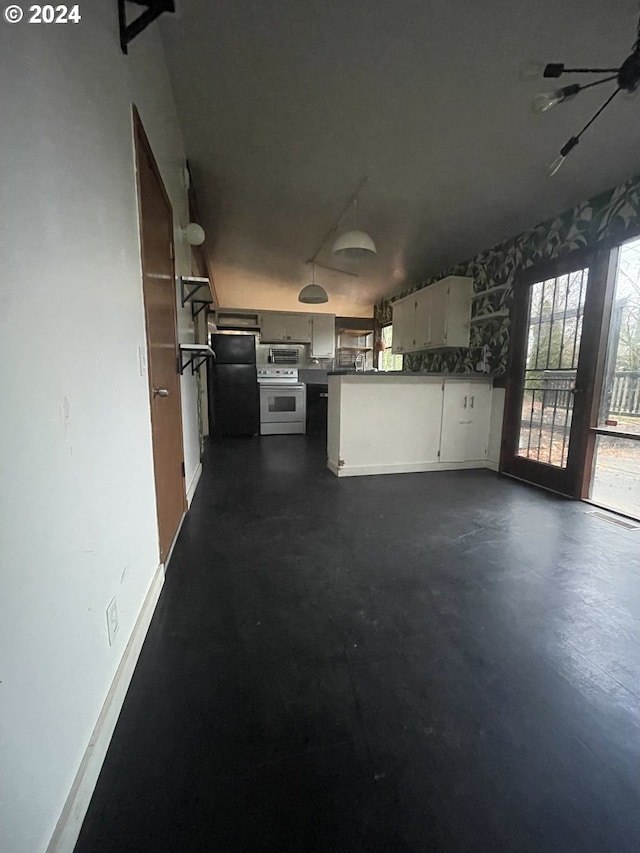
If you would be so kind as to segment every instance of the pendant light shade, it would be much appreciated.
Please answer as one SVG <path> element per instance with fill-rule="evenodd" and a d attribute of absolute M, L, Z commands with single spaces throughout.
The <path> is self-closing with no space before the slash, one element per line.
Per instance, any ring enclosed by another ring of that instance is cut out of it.
<path fill-rule="evenodd" d="M 328 293 L 319 285 L 313 283 L 304 287 L 300 292 L 298 298 L 299 302 L 307 304 L 318 304 L 328 302 Z"/>
<path fill-rule="evenodd" d="M 332 249 L 332 253 L 342 257 L 356 259 L 365 259 L 377 254 L 377 250 L 374 242 L 369 235 L 362 231 L 353 230 L 345 233 L 338 237 L 334 243 Z"/>
<path fill-rule="evenodd" d="M 356 221 L 357 217 L 357 211 L 358 193 L 367 179 L 363 183 L 354 195 L 352 200 L 353 210 L 353 230 L 344 233 L 337 238 L 332 247 L 332 253 L 344 258 L 355 259 L 364 259 L 369 258 L 377 254 L 377 252 L 375 244 L 369 235 L 364 232 L 357 229 Z"/>
<path fill-rule="evenodd" d="M 312 283 L 304 287 L 300 292 L 298 296 L 298 301 L 305 304 L 319 304 L 328 302 L 328 294 L 320 285 L 315 284 L 315 265 L 312 263 Z"/>

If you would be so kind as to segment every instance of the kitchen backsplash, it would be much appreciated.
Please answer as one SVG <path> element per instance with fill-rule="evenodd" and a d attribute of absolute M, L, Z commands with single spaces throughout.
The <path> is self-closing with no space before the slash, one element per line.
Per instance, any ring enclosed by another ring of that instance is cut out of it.
<path fill-rule="evenodd" d="M 640 175 L 569 210 L 564 213 L 444 271 L 440 274 L 406 289 L 389 300 L 384 300 L 375 307 L 375 316 L 381 324 L 391 323 L 391 306 L 393 301 L 449 275 L 472 276 L 476 295 L 504 284 L 505 288 L 472 302 L 473 317 L 505 311 L 510 307 L 515 273 L 538 262 L 554 259 L 568 252 L 585 247 L 597 247 L 599 241 L 613 239 L 623 242 L 627 237 L 635 236 L 640 225 Z M 506 372 L 509 350 L 509 320 L 507 316 L 499 316 L 471 326 L 471 348 L 431 353 L 418 353 L 405 355 L 405 369 L 444 372 L 471 372 L 482 356 L 484 346 L 488 346 L 488 364 L 491 373 L 498 375 Z"/>

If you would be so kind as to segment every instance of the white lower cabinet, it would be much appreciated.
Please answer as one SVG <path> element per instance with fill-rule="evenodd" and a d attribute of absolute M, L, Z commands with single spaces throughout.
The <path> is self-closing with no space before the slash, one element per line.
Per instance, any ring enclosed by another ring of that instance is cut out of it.
<path fill-rule="evenodd" d="M 440 462 L 466 462 L 486 460 L 487 454 L 491 408 L 491 384 L 482 382 L 462 382 L 458 380 L 445 380 L 442 414 L 442 427 L 440 451 Z"/>
<path fill-rule="evenodd" d="M 489 446 L 492 396 L 492 381 L 490 377 L 474 378 L 453 374 L 449 377 L 404 373 L 329 375 L 328 426 L 328 468 L 339 477 L 493 467 L 497 471 L 497 463 L 489 462 L 487 451 Z M 494 413 L 495 431 L 501 430 L 501 407 L 499 419 Z"/>

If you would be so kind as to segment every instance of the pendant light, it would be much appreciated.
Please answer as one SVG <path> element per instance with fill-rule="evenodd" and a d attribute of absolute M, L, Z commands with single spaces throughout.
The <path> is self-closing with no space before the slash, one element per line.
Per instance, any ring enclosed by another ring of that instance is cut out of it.
<path fill-rule="evenodd" d="M 357 230 L 357 192 L 353 198 L 352 202 L 354 211 L 354 229 L 344 233 L 337 238 L 334 243 L 332 249 L 332 253 L 348 259 L 364 259 L 369 258 L 377 254 L 377 250 L 374 242 L 370 236 L 361 230 Z"/>
<path fill-rule="evenodd" d="M 315 264 L 312 264 L 312 282 L 304 287 L 300 292 L 298 296 L 298 301 L 305 304 L 319 304 L 328 302 L 328 294 L 321 286 L 315 283 Z"/>

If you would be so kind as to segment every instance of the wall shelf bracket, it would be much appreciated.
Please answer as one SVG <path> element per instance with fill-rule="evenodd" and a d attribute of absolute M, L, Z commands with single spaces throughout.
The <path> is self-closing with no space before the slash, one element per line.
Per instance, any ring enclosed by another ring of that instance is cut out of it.
<path fill-rule="evenodd" d="M 120 42 L 122 52 L 127 55 L 129 43 L 162 14 L 166 12 L 175 13 L 175 5 L 174 0 L 118 0 L 118 7 Z M 146 7 L 144 11 L 135 19 L 131 23 L 127 23 L 126 10 L 126 2 L 131 2 L 138 6 Z"/>
<path fill-rule="evenodd" d="M 192 318 L 195 319 L 200 312 L 204 310 L 206 306 L 213 303 L 213 299 L 209 278 L 179 276 L 181 300 L 183 308 L 187 303 L 191 303 Z M 200 307 L 195 308 L 196 304 Z"/>
<path fill-rule="evenodd" d="M 210 358 L 215 358 L 215 354 L 211 347 L 205 344 L 179 344 L 179 350 L 178 369 L 181 376 L 187 367 L 191 366 L 191 373 L 193 374 Z"/>

